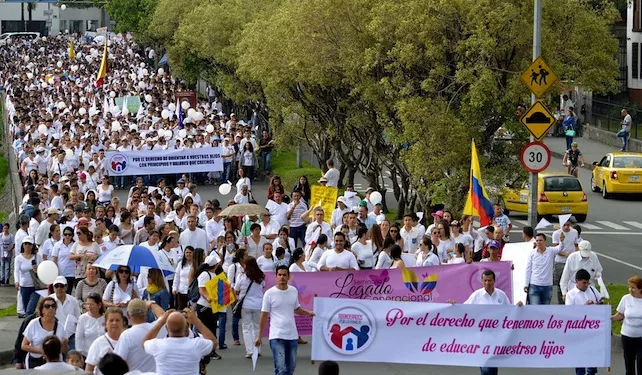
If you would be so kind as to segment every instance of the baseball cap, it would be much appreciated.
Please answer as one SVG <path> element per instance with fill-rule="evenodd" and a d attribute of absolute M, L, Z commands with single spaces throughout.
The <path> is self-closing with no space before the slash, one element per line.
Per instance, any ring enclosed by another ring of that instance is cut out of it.
<path fill-rule="evenodd" d="M 147 311 L 147 307 L 146 302 L 139 298 L 135 298 L 135 299 L 130 300 L 128 304 L 127 305 L 127 312 L 129 316 L 137 316 L 146 315 Z"/>
<path fill-rule="evenodd" d="M 58 208 L 54 207 L 49 207 L 51 208 L 47 209 L 47 213 L 48 215 L 61 214 L 61 212 Z"/>
<path fill-rule="evenodd" d="M 34 244 L 35 242 L 34 238 L 32 236 L 28 235 L 29 236 L 25 236 L 22 241 L 22 244 L 27 243 L 29 243 Z"/>
<path fill-rule="evenodd" d="M 500 243 L 496 240 L 490 240 L 488 244 L 488 248 L 495 248 L 499 249 L 500 247 Z"/>
<path fill-rule="evenodd" d="M 185 184 L 184 178 L 183 180 L 182 178 L 178 180 L 177 183 L 180 184 Z"/>
<path fill-rule="evenodd" d="M 67 279 L 63 276 L 59 276 L 54 280 L 53 285 L 59 284 L 68 285 Z"/>
<path fill-rule="evenodd" d="M 584 258 L 588 258 L 589 257 L 591 252 L 592 246 L 590 242 L 585 240 L 581 240 L 578 246 L 580 252 L 580 256 Z"/>
<path fill-rule="evenodd" d="M 213 266 L 219 263 L 220 261 L 220 259 L 218 255 L 214 252 L 211 253 L 211 254 L 206 257 L 204 262 L 210 265 L 211 266 Z"/>

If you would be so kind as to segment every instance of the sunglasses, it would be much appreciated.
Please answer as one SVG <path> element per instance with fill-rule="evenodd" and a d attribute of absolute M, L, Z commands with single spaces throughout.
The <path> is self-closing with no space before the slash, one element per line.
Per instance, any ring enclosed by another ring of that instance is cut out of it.
<path fill-rule="evenodd" d="M 57 305 L 55 304 L 43 304 L 43 308 L 46 309 L 56 309 L 57 307 Z"/>
<path fill-rule="evenodd" d="M 73 233 L 67 233 L 69 232 L 65 233 L 64 232 L 64 236 L 67 236 L 72 237 L 73 235 Z"/>
<path fill-rule="evenodd" d="M 120 269 L 119 268 L 118 273 L 126 274 L 130 273 L 130 271 L 125 269 Z"/>
<path fill-rule="evenodd" d="M 66 285 L 62 284 L 56 284 L 55 283 L 54 288 L 66 288 Z"/>
<path fill-rule="evenodd" d="M 394 233 L 398 233 L 400 231 L 396 230 L 390 230 L 390 232 Z"/>

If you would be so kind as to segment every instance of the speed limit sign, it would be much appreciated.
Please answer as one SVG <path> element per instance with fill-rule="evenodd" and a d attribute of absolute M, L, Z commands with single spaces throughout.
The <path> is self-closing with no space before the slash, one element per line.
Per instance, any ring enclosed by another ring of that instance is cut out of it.
<path fill-rule="evenodd" d="M 520 160 L 525 169 L 533 173 L 538 173 L 544 171 L 549 165 L 551 161 L 551 153 L 544 143 L 540 142 L 531 142 L 524 147 L 521 151 L 521 155 Z"/>

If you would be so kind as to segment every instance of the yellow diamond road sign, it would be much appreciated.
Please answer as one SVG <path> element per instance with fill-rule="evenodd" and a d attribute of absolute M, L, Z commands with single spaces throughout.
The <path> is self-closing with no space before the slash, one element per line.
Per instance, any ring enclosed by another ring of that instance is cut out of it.
<path fill-rule="evenodd" d="M 522 117 L 520 120 L 535 138 L 538 140 L 545 136 L 550 128 L 555 122 L 555 117 L 541 102 L 537 101 L 530 108 Z"/>
<path fill-rule="evenodd" d="M 557 75 L 552 70 L 540 56 L 520 75 L 522 81 L 537 98 L 540 98 L 558 79 Z"/>

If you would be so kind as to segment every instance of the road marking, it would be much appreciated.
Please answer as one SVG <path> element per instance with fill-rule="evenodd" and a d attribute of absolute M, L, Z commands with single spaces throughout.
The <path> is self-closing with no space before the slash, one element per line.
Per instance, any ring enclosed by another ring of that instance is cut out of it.
<path fill-rule="evenodd" d="M 512 220 L 523 225 L 524 226 L 528 226 L 528 221 L 524 220 Z"/>
<path fill-rule="evenodd" d="M 618 230 L 629 230 L 629 228 L 625 227 L 615 223 L 608 221 L 595 221 L 598 223 L 612 228 Z"/>
<path fill-rule="evenodd" d="M 597 230 L 603 229 L 602 228 L 591 224 L 583 223 L 578 223 L 582 229 Z"/>
<path fill-rule="evenodd" d="M 582 231 L 582 238 L 586 235 L 627 235 L 642 236 L 642 232 L 619 232 L 613 231 L 609 232 L 597 231 Z M 543 230 L 545 231 L 538 230 L 538 233 L 544 233 L 551 234 L 555 231 L 551 230 Z"/>
<path fill-rule="evenodd" d="M 623 221 L 623 223 L 624 223 L 631 226 L 642 229 L 642 223 L 641 223 L 634 221 Z"/>
<path fill-rule="evenodd" d="M 632 264 L 618 259 L 598 252 L 593 251 L 600 256 L 608 259 L 613 261 L 630 267 L 642 271 L 642 267 L 637 266 Z"/>

